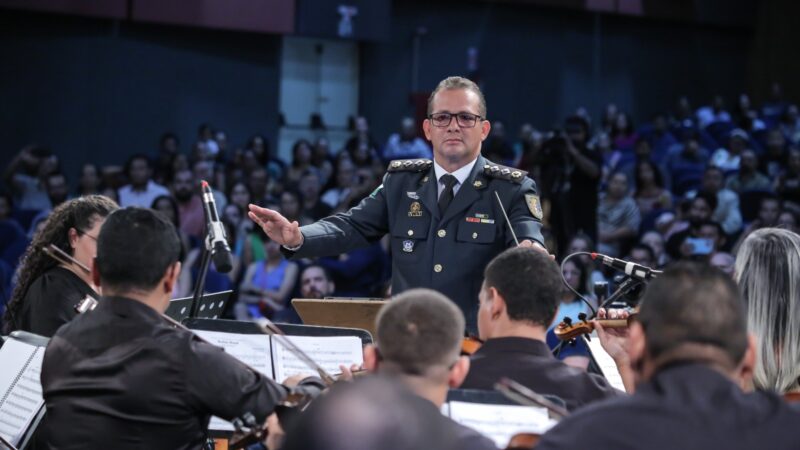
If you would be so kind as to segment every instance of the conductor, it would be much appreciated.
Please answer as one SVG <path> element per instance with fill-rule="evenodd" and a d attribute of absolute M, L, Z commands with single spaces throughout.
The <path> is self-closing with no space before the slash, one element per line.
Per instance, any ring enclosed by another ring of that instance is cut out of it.
<path fill-rule="evenodd" d="M 467 330 L 476 331 L 477 301 L 485 266 L 493 257 L 512 245 L 531 246 L 546 253 L 541 232 L 542 209 L 534 181 L 527 177 L 526 172 L 494 163 L 481 156 L 481 145 L 491 128 L 482 91 L 474 82 L 462 77 L 449 77 L 439 83 L 428 99 L 428 116 L 423 123 L 424 136 L 432 143 L 434 159 L 395 160 L 390 163 L 382 185 L 349 211 L 331 216 L 301 228 L 297 222 L 290 222 L 278 212 L 253 205 L 249 205 L 249 217 L 262 228 L 270 238 L 283 245 L 287 255 L 296 258 L 336 255 L 371 244 L 388 233 L 391 238 L 392 272 L 392 292 L 396 294 L 411 288 L 424 287 L 439 291 L 456 302 L 465 315 Z M 507 213 L 512 233 L 498 204 L 498 197 Z"/>

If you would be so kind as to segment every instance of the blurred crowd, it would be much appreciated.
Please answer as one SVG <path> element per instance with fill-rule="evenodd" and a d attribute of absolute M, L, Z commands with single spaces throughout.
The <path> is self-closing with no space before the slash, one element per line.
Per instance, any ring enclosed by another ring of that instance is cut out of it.
<path fill-rule="evenodd" d="M 483 146 L 483 155 L 492 161 L 528 171 L 541 192 L 548 249 L 560 259 L 576 251 L 595 251 L 656 268 L 677 260 L 703 260 L 732 274 L 738 242 L 758 228 L 779 226 L 797 232 L 800 213 L 800 122 L 797 105 L 785 101 L 777 84 L 769 100 L 757 108 L 744 93 L 729 107 L 721 96 L 714 96 L 709 104 L 694 108 L 687 98 L 680 98 L 671 110 L 655 114 L 646 122 L 635 124 L 629 114 L 610 103 L 596 119 L 582 107 L 555 129 L 539 129 L 523 123 L 514 139 L 501 121 L 492 121 L 492 131 Z M 342 148 L 332 148 L 324 133 L 294 142 L 289 162 L 276 157 L 265 135 L 255 135 L 244 141 L 234 141 L 222 130 L 203 123 L 188 145 L 172 132 L 163 133 L 152 152 L 132 155 L 121 165 L 99 166 L 87 162 L 76 175 L 61 172 L 58 149 L 33 144 L 20 150 L 5 166 L 0 194 L 0 305 L 7 301 L 21 255 L 53 207 L 72 197 L 102 193 L 121 205 L 153 208 L 172 219 L 183 243 L 183 269 L 174 297 L 190 296 L 199 265 L 205 220 L 200 194 L 200 180 L 209 181 L 234 257 L 234 268 L 228 275 L 209 270 L 206 292 L 234 289 L 235 296 L 227 315 L 241 319 L 261 315 L 290 322 L 298 319 L 288 303 L 290 298 L 353 297 L 386 297 L 392 268 L 384 241 L 344 254 L 297 262 L 285 260 L 277 245 L 246 217 L 249 202 L 274 209 L 302 225 L 350 208 L 380 185 L 388 160 L 432 157 L 430 145 L 420 137 L 420 124 L 409 118 L 402 119 L 396 132 L 384 139 L 374 136 L 365 117 L 352 119 L 352 135 Z M 581 294 L 592 297 L 594 282 L 607 280 L 607 275 L 586 256 L 567 260 L 563 272 L 566 282 Z M 571 291 L 565 290 L 560 315 L 576 316 L 584 307 Z"/>

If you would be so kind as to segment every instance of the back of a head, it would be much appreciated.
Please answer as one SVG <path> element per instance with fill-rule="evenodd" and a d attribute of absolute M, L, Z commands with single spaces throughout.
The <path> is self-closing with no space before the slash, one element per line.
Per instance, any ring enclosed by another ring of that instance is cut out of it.
<path fill-rule="evenodd" d="M 437 449 L 455 448 L 451 443 L 456 437 L 447 435 L 448 430 L 441 427 L 443 417 L 435 407 L 420 408 L 426 401 L 418 402 L 413 394 L 393 380 L 378 376 L 371 376 L 349 383 L 339 384 L 333 387 L 328 394 L 317 400 L 287 430 L 282 450 L 411 450 L 424 448 Z"/>
<path fill-rule="evenodd" d="M 681 262 L 672 265 L 647 286 L 638 317 L 646 335 L 646 350 L 651 358 L 656 359 L 687 344 L 704 345 L 720 350 L 728 360 L 720 362 L 733 370 L 743 358 L 748 345 L 744 311 L 737 287 L 731 278 L 717 269 L 707 265 L 693 262 Z"/>
<path fill-rule="evenodd" d="M 549 256 L 531 248 L 517 247 L 506 250 L 492 260 L 487 266 L 484 273 L 485 286 L 495 288 L 505 301 L 508 315 L 511 320 L 528 322 L 546 327 L 549 327 L 557 311 L 563 288 L 563 282 L 558 266 Z"/>
<path fill-rule="evenodd" d="M 747 313 L 748 330 L 756 336 L 758 353 L 754 377 L 756 388 L 785 392 L 799 387 L 800 369 L 800 235 L 784 229 L 774 228 L 762 228 L 751 233 L 743 242 L 738 251 L 735 266 L 735 275 L 740 288 Z"/>
<path fill-rule="evenodd" d="M 427 375 L 431 368 L 447 368 L 458 359 L 465 326 L 463 314 L 455 304 L 442 294 L 429 289 L 411 289 L 398 295 L 382 308 L 376 320 L 377 324 L 376 342 L 383 365 L 392 367 L 407 375 Z"/>
<path fill-rule="evenodd" d="M 118 210 L 108 216 L 98 236 L 97 253 L 97 266 L 103 287 L 110 289 L 118 293 L 133 290 L 151 291 L 164 275 L 168 267 L 177 262 L 180 254 L 180 242 L 174 225 L 161 215 L 149 209 L 130 207 Z"/>

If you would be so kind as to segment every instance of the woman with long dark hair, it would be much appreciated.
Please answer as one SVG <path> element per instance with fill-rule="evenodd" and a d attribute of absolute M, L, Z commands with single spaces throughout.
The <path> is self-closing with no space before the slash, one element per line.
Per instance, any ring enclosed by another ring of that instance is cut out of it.
<path fill-rule="evenodd" d="M 43 252 L 43 248 L 54 245 L 91 270 L 96 252 L 96 239 L 105 218 L 119 206 L 110 199 L 99 195 L 90 195 L 67 201 L 54 209 L 41 230 L 37 232 L 21 260 L 18 279 L 4 317 L 4 328 L 6 333 L 16 330 L 22 330 L 45 336 L 52 336 L 59 327 L 73 318 L 77 314 L 73 307 L 88 295 L 97 298 L 98 294 L 92 289 L 90 275 L 73 263 L 60 263 Z"/>

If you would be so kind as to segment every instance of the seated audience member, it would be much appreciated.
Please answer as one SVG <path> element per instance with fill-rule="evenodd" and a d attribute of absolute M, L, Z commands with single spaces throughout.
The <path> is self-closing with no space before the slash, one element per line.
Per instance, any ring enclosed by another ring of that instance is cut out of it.
<path fill-rule="evenodd" d="M 99 194 L 101 182 L 97 166 L 91 163 L 82 165 L 80 177 L 78 179 L 77 196 Z"/>
<path fill-rule="evenodd" d="M 635 184 L 635 190 L 634 197 L 638 206 L 641 215 L 645 215 L 655 210 L 672 208 L 672 195 L 668 190 L 664 189 L 663 181 L 659 169 L 650 160 L 643 160 L 636 163 Z"/>
<path fill-rule="evenodd" d="M 415 415 L 432 417 L 431 411 L 439 411 L 446 399 L 449 388 L 458 388 L 469 371 L 470 362 L 468 358 L 460 355 L 465 323 L 463 315 L 457 305 L 438 292 L 427 289 L 410 289 L 400 294 L 382 308 L 376 320 L 375 346 L 370 345 L 364 348 L 364 366 L 368 370 L 390 378 L 413 393 Z M 495 449 L 494 443 L 474 430 L 458 424 L 445 416 L 438 415 L 440 429 L 457 440 L 453 449 Z"/>
<path fill-rule="evenodd" d="M 688 210 L 685 215 L 686 220 L 683 223 L 680 230 L 671 234 L 667 240 L 665 247 L 668 255 L 672 260 L 676 260 L 690 257 L 694 249 L 685 245 L 687 238 L 697 238 L 700 225 L 710 219 L 712 213 L 716 208 L 716 196 L 705 193 L 700 193 L 693 198 L 689 200 Z"/>
<path fill-rule="evenodd" d="M 776 179 L 785 166 L 787 153 L 786 143 L 786 139 L 780 129 L 776 128 L 772 128 L 767 131 L 765 141 L 765 147 L 760 160 L 759 171 L 771 179 Z"/>
<path fill-rule="evenodd" d="M 738 172 L 727 179 L 725 187 L 737 193 L 756 190 L 770 190 L 772 186 L 770 179 L 762 173 L 758 171 L 758 157 L 754 151 L 747 149 L 742 154 L 740 168 Z"/>
<path fill-rule="evenodd" d="M 333 210 L 343 207 L 347 208 L 350 202 L 351 193 L 357 180 L 355 167 L 349 158 L 340 158 L 337 163 L 334 180 L 335 186 L 325 191 L 320 200 L 328 205 Z"/>
<path fill-rule="evenodd" d="M 174 225 L 181 244 L 181 250 L 180 259 L 183 263 L 190 252 L 191 246 L 189 237 L 180 227 L 180 220 L 177 203 L 170 195 L 164 195 L 156 198 L 150 208 L 160 213 L 170 222 Z M 191 281 L 191 274 L 184 270 L 180 275 L 175 285 L 175 290 L 173 293 L 173 298 L 180 298 L 189 296 L 192 290 Z"/>
<path fill-rule="evenodd" d="M 709 166 L 704 173 L 701 191 L 713 195 L 717 197 L 717 205 L 712 214 L 711 219 L 721 224 L 726 235 L 733 235 L 740 231 L 742 226 L 742 218 L 740 207 L 738 194 L 729 189 L 724 188 L 724 177 L 721 169 L 714 166 Z"/>
<path fill-rule="evenodd" d="M 294 288 L 297 278 L 298 270 L 297 263 L 287 260 L 280 251 L 280 245 L 270 239 L 259 230 L 263 244 L 266 256 L 265 260 L 254 262 L 248 266 L 240 286 L 240 297 L 235 309 L 235 314 L 238 320 L 245 320 L 251 317 L 258 317 L 262 315 L 269 317 L 274 317 L 287 307 L 288 297 Z"/>
<path fill-rule="evenodd" d="M 328 139 L 324 137 L 319 137 L 315 142 L 312 149 L 311 166 L 317 169 L 319 173 L 322 187 L 328 185 L 334 172 L 333 159 L 330 153 L 330 147 Z"/>
<path fill-rule="evenodd" d="M 403 117 L 401 124 L 401 129 L 399 133 L 393 133 L 388 139 L 383 151 L 383 159 L 387 161 L 398 159 L 409 159 L 422 158 L 431 159 L 433 155 L 430 147 L 426 141 L 418 136 L 419 128 L 417 128 L 413 119 L 409 117 Z"/>
<path fill-rule="evenodd" d="M 200 182 L 195 180 L 191 170 L 182 170 L 175 173 L 172 185 L 172 194 L 178 205 L 181 230 L 191 237 L 199 239 L 204 239 L 205 216 L 202 199 L 199 194 L 200 190 Z"/>
<path fill-rule="evenodd" d="M 564 256 L 578 252 L 583 252 L 590 253 L 596 251 L 594 243 L 589 236 L 580 232 L 569 240 L 568 249 Z M 607 280 L 600 269 L 594 268 L 590 255 L 585 254 L 578 257 L 586 267 L 591 269 L 591 273 L 587 278 L 584 290 L 588 293 L 593 294 L 595 282 L 603 282 Z"/>
<path fill-rule="evenodd" d="M 788 151 L 786 166 L 782 174 L 780 174 L 775 183 L 775 190 L 779 197 L 783 202 L 785 208 L 790 209 L 796 212 L 800 212 L 800 149 L 796 148 L 792 148 Z"/>
<path fill-rule="evenodd" d="M 741 157 L 742 152 L 747 149 L 749 138 L 747 134 L 744 130 L 738 128 L 731 131 L 729 136 L 727 148 L 721 147 L 712 153 L 709 163 L 713 166 L 717 167 L 725 174 L 735 172 L 739 170 Z"/>
<path fill-rule="evenodd" d="M 767 195 L 761 199 L 757 217 L 743 230 L 739 239 L 739 243 L 743 241 L 749 234 L 758 229 L 773 227 L 777 226 L 781 210 L 779 199 L 772 195 Z M 738 248 L 738 245 L 733 246 Z"/>
<path fill-rule="evenodd" d="M 669 259 L 665 251 L 665 244 L 663 236 L 658 231 L 649 231 L 643 234 L 639 242 L 644 245 L 648 246 L 653 251 L 654 263 L 654 267 L 661 267 L 665 266 Z"/>
<path fill-rule="evenodd" d="M 300 276 L 300 293 L 302 298 L 317 299 L 322 299 L 333 294 L 335 290 L 335 285 L 328 271 L 324 267 L 317 264 L 313 264 L 306 267 L 302 272 Z"/>
<path fill-rule="evenodd" d="M 288 183 L 296 185 L 300 182 L 301 177 L 311 166 L 312 151 L 310 142 L 304 139 L 297 140 L 292 147 L 292 161 L 286 173 L 286 179 Z"/>
<path fill-rule="evenodd" d="M 749 235 L 742 244 L 736 256 L 735 275 L 741 291 L 747 313 L 748 328 L 755 337 L 758 350 L 753 381 L 756 388 L 781 394 L 800 393 L 800 320 L 800 236 L 790 231 L 776 228 L 762 228 Z"/>
<path fill-rule="evenodd" d="M 9 163 L 3 173 L 3 179 L 11 189 L 14 196 L 15 203 L 19 209 L 39 211 L 51 209 L 52 206 L 47 196 L 45 185 L 46 177 L 51 173 L 58 171 L 59 165 L 58 159 L 49 149 L 35 145 L 31 145 L 23 148 Z"/>
<path fill-rule="evenodd" d="M 651 268 L 656 267 L 655 253 L 651 247 L 647 245 L 639 243 L 634 245 L 630 250 L 628 254 L 624 259 L 635 264 Z"/>
<path fill-rule="evenodd" d="M 65 202 L 69 198 L 68 185 L 66 177 L 63 173 L 55 171 L 46 176 L 45 181 L 45 189 L 52 209 Z"/>
<path fill-rule="evenodd" d="M 629 195 L 627 178 L 622 172 L 617 172 L 610 177 L 607 192 L 600 196 L 597 213 L 598 245 L 598 252 L 611 256 L 619 256 L 624 245 L 630 240 L 636 237 L 641 220 L 641 216 L 636 201 Z"/>
<path fill-rule="evenodd" d="M 780 213 L 776 226 L 796 233 L 800 233 L 800 229 L 798 226 L 800 223 L 800 219 L 798 219 L 798 214 L 789 210 L 785 210 Z"/>
<path fill-rule="evenodd" d="M 127 208 L 111 214 L 98 235 L 97 262 L 92 271 L 93 281 L 101 287 L 104 295 L 95 310 L 79 317 L 61 328 L 49 342 L 42 365 L 41 380 L 47 413 L 36 437 L 45 448 L 198 449 L 205 443 L 210 415 L 230 420 L 249 413 L 262 422 L 289 393 L 288 389 L 245 365 L 216 346 L 200 340 L 187 330 L 173 327 L 161 316 L 168 306 L 175 280 L 180 270 L 180 244 L 172 224 L 149 209 Z"/>
<path fill-rule="evenodd" d="M 709 157 L 708 151 L 700 146 L 699 139 L 699 134 L 695 131 L 691 131 L 686 133 L 683 143 L 672 148 L 664 161 L 664 169 L 669 175 L 668 182 L 668 186 L 672 193 L 679 196 L 690 190 L 698 188 Z"/>
<path fill-rule="evenodd" d="M 150 161 L 146 155 L 138 154 L 130 157 L 125 166 L 125 171 L 129 184 L 122 187 L 118 190 L 118 194 L 121 207 L 134 206 L 149 207 L 157 197 L 164 195 L 169 195 L 167 188 L 156 183 L 152 179 L 152 171 Z"/>
<path fill-rule="evenodd" d="M 97 235 L 107 216 L 118 207 L 114 202 L 103 196 L 91 195 L 65 202 L 53 211 L 40 230 L 36 232 L 31 243 L 22 259 L 18 274 L 18 278 L 5 314 L 5 334 L 15 330 L 22 330 L 49 337 L 53 335 L 59 327 L 73 319 L 77 314 L 74 307 L 87 296 L 99 297 L 93 288 L 91 275 L 73 263 L 64 264 L 44 253 L 44 248 L 54 245 L 91 270 L 94 265 Z"/>
<path fill-rule="evenodd" d="M 741 388 L 751 379 L 756 353 L 753 339 L 748 339 L 745 313 L 740 295 L 733 280 L 716 269 L 696 263 L 677 263 L 648 285 L 636 322 L 631 325 L 626 347 L 631 366 L 639 381 L 634 395 L 590 405 L 574 413 L 543 435 L 535 449 L 540 450 L 588 448 L 601 449 L 641 448 L 650 450 L 722 448 L 736 450 L 760 448 L 795 449 L 800 441 L 800 414 L 774 394 L 765 392 L 745 393 Z"/>
<path fill-rule="evenodd" d="M 304 198 L 302 193 L 298 189 L 287 188 L 280 195 L 279 207 L 281 214 L 285 216 L 289 222 L 297 221 L 300 226 L 311 224 L 313 220 L 305 214 L 303 210 Z"/>
<path fill-rule="evenodd" d="M 593 303 L 595 301 L 586 283 L 589 276 L 588 267 L 579 259 L 571 257 L 563 266 L 563 279 L 566 284 L 562 283 L 561 288 L 560 302 L 554 319 L 547 332 L 546 341 L 551 350 L 558 348 L 556 356 L 568 365 L 586 370 L 589 363 L 589 353 L 588 348 L 583 340 L 577 340 L 572 344 L 562 344 L 554 334 L 554 328 L 566 318 L 577 321 L 581 314 L 589 314 L 591 309 L 574 291 Z"/>
<path fill-rule="evenodd" d="M 298 188 L 302 194 L 303 199 L 303 203 L 302 207 L 304 215 L 315 221 L 325 217 L 331 214 L 332 208 L 320 199 L 320 194 L 322 187 L 321 180 L 318 172 L 314 167 L 303 172 L 299 180 Z"/>
<path fill-rule="evenodd" d="M 486 342 L 471 356 L 471 367 L 461 388 L 491 390 L 501 377 L 507 377 L 519 382 L 538 393 L 557 396 L 564 400 L 569 409 L 574 409 L 592 401 L 615 395 L 616 391 L 602 377 L 568 365 L 553 357 L 545 341 L 548 328 L 555 317 L 563 289 L 562 281 L 557 265 L 546 256 L 530 249 L 512 248 L 494 258 L 486 268 L 484 282 L 481 290 L 478 323 L 480 337 Z"/>

